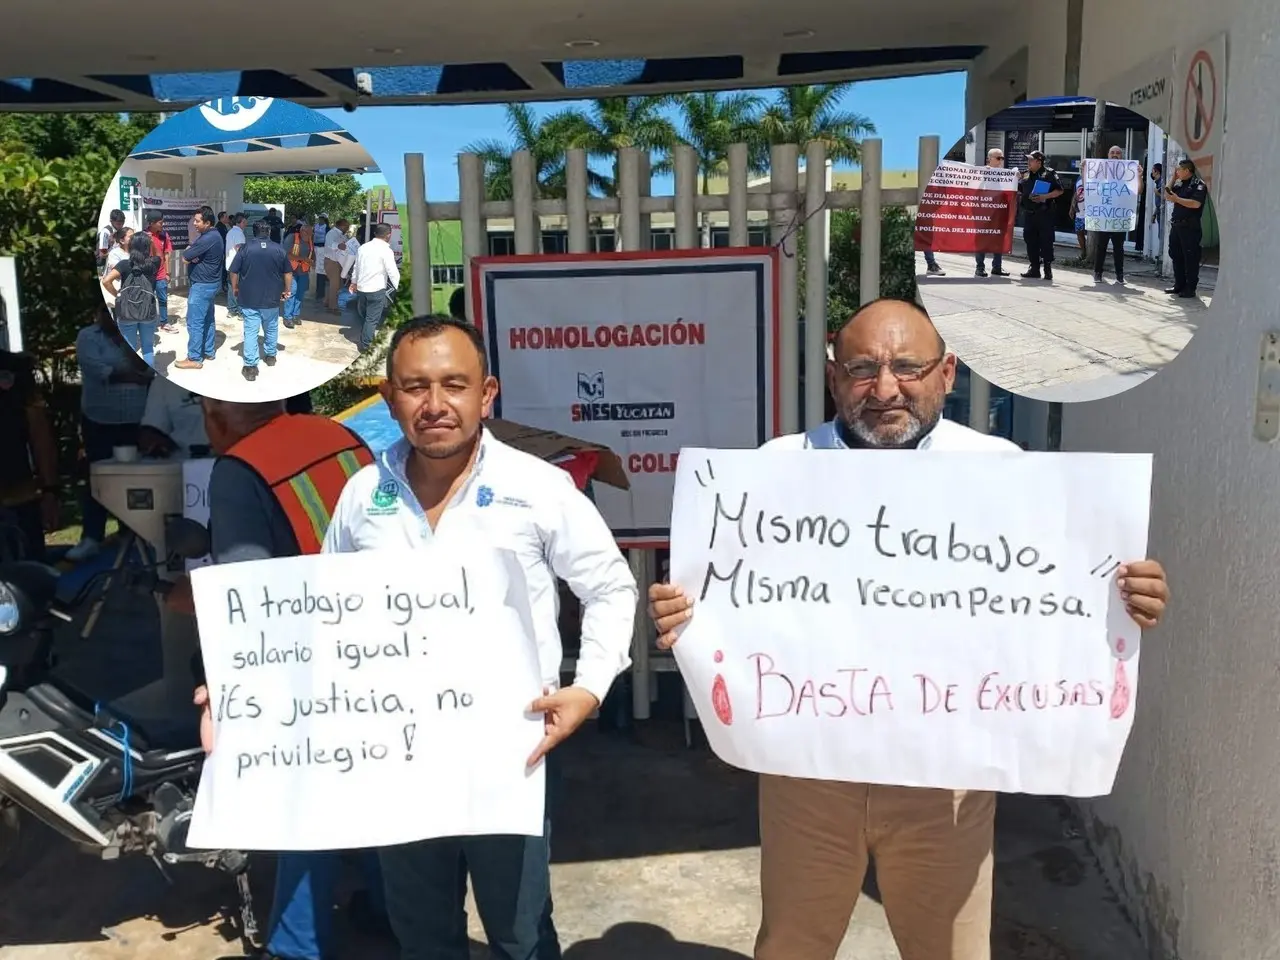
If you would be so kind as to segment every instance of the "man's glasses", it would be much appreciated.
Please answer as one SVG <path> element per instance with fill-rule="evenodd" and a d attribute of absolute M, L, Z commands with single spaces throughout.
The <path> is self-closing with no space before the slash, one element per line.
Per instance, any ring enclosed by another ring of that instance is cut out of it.
<path fill-rule="evenodd" d="M 847 377 L 856 382 L 866 382 L 878 379 L 881 369 L 887 367 L 894 378 L 900 382 L 915 382 L 927 376 L 945 359 L 945 354 L 930 361 L 924 362 L 905 359 L 896 359 L 885 363 L 868 359 L 857 359 L 848 361 L 839 365 Z"/>

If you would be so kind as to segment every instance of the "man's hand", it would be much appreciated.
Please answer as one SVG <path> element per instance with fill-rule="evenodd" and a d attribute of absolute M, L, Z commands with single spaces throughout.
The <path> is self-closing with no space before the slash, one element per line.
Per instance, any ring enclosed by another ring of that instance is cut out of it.
<path fill-rule="evenodd" d="M 528 760 L 527 765 L 532 768 L 553 749 L 577 730 L 581 725 L 599 706 L 599 702 L 595 696 L 581 687 L 569 686 L 533 701 L 529 712 L 545 714 L 545 736 Z"/>
<path fill-rule="evenodd" d="M 353 295 L 357 294 L 357 287 L 355 283 L 348 284 L 349 293 Z"/>
<path fill-rule="evenodd" d="M 177 450 L 177 445 L 170 437 L 153 427 L 143 426 L 139 428 L 138 441 L 138 448 L 144 455 L 158 457 L 168 457 Z"/>
<path fill-rule="evenodd" d="M 1117 572 L 1117 582 L 1128 613 L 1140 627 L 1147 629 L 1155 627 L 1162 620 L 1169 597 L 1167 577 L 1161 563 L 1148 559 L 1125 564 Z"/>
<path fill-rule="evenodd" d="M 51 490 L 47 490 L 41 495 L 40 506 L 43 526 L 46 532 L 54 532 L 60 529 L 61 514 L 59 501 L 56 493 Z"/>
<path fill-rule="evenodd" d="M 649 616 L 653 621 L 658 632 L 657 643 L 660 650 L 668 650 L 674 645 L 678 637 L 677 630 L 693 616 L 692 599 L 687 597 L 678 586 L 665 583 L 654 583 L 649 590 Z"/>
<path fill-rule="evenodd" d="M 199 732 L 201 745 L 206 755 L 211 754 L 213 747 L 213 723 L 208 688 L 204 684 L 196 688 L 194 695 L 194 703 L 201 711 L 200 717 Z"/>

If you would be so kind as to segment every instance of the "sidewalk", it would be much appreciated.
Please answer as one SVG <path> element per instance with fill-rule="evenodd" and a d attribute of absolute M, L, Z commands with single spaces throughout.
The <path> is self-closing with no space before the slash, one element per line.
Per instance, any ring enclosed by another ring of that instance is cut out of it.
<path fill-rule="evenodd" d="M 917 258 L 919 296 L 951 350 L 980 376 L 1006 390 L 1037 399 L 1064 402 L 1098 399 L 1123 391 L 1152 376 L 1179 354 L 1204 320 L 1216 280 L 1217 268 L 1203 267 L 1199 299 L 1186 301 L 1163 293 L 1169 281 L 1157 276 L 1155 264 L 1130 257 L 1126 259 L 1126 286 L 1116 285 L 1109 260 L 1102 284 L 1094 284 L 1091 269 L 1067 265 L 1067 259 L 1078 256 L 1078 248 L 1058 244 L 1053 282 L 1020 279 L 1028 260 L 1016 253 L 1003 257 L 1009 277 L 975 278 L 972 254 L 937 254 L 937 260 L 947 276 L 927 276 L 922 255 Z M 1025 249 L 1019 241 L 1014 251 Z"/>
<path fill-rule="evenodd" d="M 170 293 L 168 300 L 169 319 L 178 323 L 175 333 L 159 332 L 154 368 L 178 385 L 199 394 L 234 402 L 268 401 L 287 398 L 314 389 L 341 373 L 358 357 L 358 322 L 354 310 L 354 299 L 344 291 L 339 302 L 344 306 L 340 317 L 328 313 L 309 290 L 301 312 L 302 325 L 288 330 L 281 319 L 278 329 L 278 360 L 273 368 L 259 361 L 257 381 L 249 382 L 242 377 L 244 332 L 242 320 L 230 317 L 221 296 L 215 306 L 217 358 L 198 370 L 176 369 L 174 362 L 187 356 L 186 293 Z M 260 358 L 263 337 L 259 332 Z"/>

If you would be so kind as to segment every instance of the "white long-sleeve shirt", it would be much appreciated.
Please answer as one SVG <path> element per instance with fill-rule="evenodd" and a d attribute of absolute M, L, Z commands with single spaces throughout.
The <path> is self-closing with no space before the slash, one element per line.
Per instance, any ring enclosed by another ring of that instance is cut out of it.
<path fill-rule="evenodd" d="M 544 686 L 552 690 L 559 688 L 563 649 L 558 627 L 559 600 L 556 577 L 565 580 L 584 606 L 575 684 L 603 700 L 615 678 L 630 665 L 630 651 L 638 593 L 636 581 L 597 508 L 577 489 L 567 471 L 500 442 L 485 430 L 475 466 L 432 530 L 405 477 L 409 447 L 402 439 L 348 481 L 338 501 L 322 547 L 324 552 L 400 550 L 431 544 L 472 543 L 482 536 L 495 548 L 512 550 L 519 557 L 527 581 Z"/>
<path fill-rule="evenodd" d="M 345 255 L 345 250 L 339 250 L 338 245 L 346 242 L 347 238 L 343 233 L 335 228 L 330 228 L 326 233 L 323 247 L 318 248 L 319 252 L 318 267 L 323 271 L 325 267 L 325 261 L 330 259 L 341 264 Z"/>
<path fill-rule="evenodd" d="M 383 240 L 374 237 L 360 247 L 352 274 L 352 282 L 356 284 L 357 292 L 364 293 L 380 292 L 388 288 L 394 290 L 398 288 L 400 281 L 400 271 L 395 261 L 393 249 Z"/>
<path fill-rule="evenodd" d="M 915 449 L 923 450 L 1012 452 L 1022 450 L 1017 444 L 1002 437 L 984 434 L 953 421 L 940 419 L 931 432 L 923 438 Z M 834 421 L 827 421 L 806 432 L 786 435 L 767 441 L 763 449 L 774 450 L 827 449 L 843 449 L 847 448 Z"/>

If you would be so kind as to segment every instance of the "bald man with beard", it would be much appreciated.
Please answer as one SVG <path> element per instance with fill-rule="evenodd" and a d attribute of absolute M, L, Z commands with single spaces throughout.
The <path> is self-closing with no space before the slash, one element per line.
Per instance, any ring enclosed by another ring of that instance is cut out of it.
<path fill-rule="evenodd" d="M 881 899 L 902 960 L 990 960 L 995 793 L 759 776 L 762 920 L 754 952 L 755 960 L 834 960 L 844 937 L 872 857 Z M 957 362 L 923 308 L 914 302 L 881 298 L 861 308 L 837 334 L 826 374 L 837 413 L 834 419 L 807 432 L 770 440 L 763 450 L 919 450 L 1007 452 L 1018 448 L 1008 440 L 989 436 L 942 418 L 945 400 L 954 383 Z M 1117 574 L 1129 614 L 1143 628 L 1153 627 L 1162 617 L 1169 592 L 1161 564 L 1144 559 L 1121 567 Z M 658 583 L 651 588 L 649 613 L 657 627 L 659 648 L 669 649 L 693 614 L 693 601 L 675 586 Z"/>

